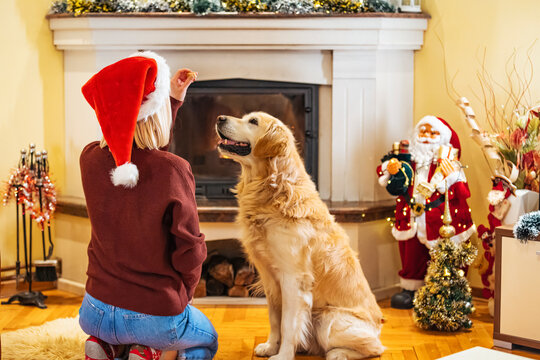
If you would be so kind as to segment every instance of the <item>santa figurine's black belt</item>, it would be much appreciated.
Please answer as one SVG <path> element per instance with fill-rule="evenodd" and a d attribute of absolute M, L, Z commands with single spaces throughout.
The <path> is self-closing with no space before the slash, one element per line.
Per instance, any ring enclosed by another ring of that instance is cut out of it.
<path fill-rule="evenodd" d="M 416 217 L 420 216 L 425 212 L 430 211 L 430 210 L 438 207 L 445 202 L 445 193 L 440 196 L 435 200 L 427 204 L 418 203 L 414 201 L 415 200 L 411 198 L 407 192 L 404 196 L 411 209 L 411 210 Z"/>

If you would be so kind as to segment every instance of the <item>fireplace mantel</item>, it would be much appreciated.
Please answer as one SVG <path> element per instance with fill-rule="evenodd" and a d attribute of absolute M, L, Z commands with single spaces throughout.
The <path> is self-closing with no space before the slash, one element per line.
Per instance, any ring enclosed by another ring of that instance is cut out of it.
<path fill-rule="evenodd" d="M 423 32 L 427 26 L 427 15 L 368 13 L 349 16 L 278 16 L 274 14 L 245 16 L 221 14 L 223 15 L 199 17 L 189 14 L 141 15 L 121 15 L 97 14 L 79 17 L 56 15 L 49 16 L 50 27 L 54 32 L 54 43 L 58 49 L 67 50 L 100 49 L 104 50 L 137 49 L 169 50 L 212 49 L 218 47 L 222 50 L 228 49 L 259 50 L 267 49 L 314 50 L 347 50 L 400 49 L 419 50 L 423 42 Z"/>
<path fill-rule="evenodd" d="M 56 47 L 64 52 L 66 155 L 66 196 L 82 197 L 78 166 L 78 155 L 86 144 L 102 136 L 94 114 L 81 95 L 80 87 L 95 73 L 105 66 L 140 49 L 155 50 L 165 57 L 172 68 L 188 67 L 198 71 L 200 80 L 216 80 L 236 78 L 320 84 L 319 149 L 319 190 L 323 199 L 336 202 L 378 201 L 390 198 L 377 182 L 375 170 L 381 156 L 388 151 L 392 143 L 405 137 L 413 126 L 413 53 L 422 46 L 428 16 L 421 14 L 367 14 L 346 16 L 282 16 L 273 14 L 251 15 L 220 14 L 202 17 L 186 14 L 97 14 L 78 17 L 62 15 L 48 16 Z"/>

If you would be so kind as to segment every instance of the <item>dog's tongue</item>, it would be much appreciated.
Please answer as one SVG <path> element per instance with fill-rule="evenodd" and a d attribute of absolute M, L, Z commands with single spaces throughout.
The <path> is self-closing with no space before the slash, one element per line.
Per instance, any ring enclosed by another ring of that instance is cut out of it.
<path fill-rule="evenodd" d="M 228 139 L 220 139 L 219 142 L 219 144 L 229 145 L 240 146 L 246 146 L 249 144 L 245 143 L 236 141 Z"/>

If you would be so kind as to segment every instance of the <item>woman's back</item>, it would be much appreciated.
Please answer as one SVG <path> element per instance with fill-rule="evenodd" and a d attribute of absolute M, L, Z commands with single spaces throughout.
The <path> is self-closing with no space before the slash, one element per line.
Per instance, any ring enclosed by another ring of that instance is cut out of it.
<path fill-rule="evenodd" d="M 92 231 L 88 252 L 89 258 L 87 292 L 106 303 L 137 312 L 154 315 L 175 315 L 181 313 L 192 296 L 200 275 L 200 265 L 206 254 L 204 238 L 200 233 L 194 191 L 194 181 L 189 164 L 176 155 L 161 150 L 143 150 L 133 147 L 131 158 L 139 170 L 139 179 L 136 187 L 128 188 L 113 185 L 109 174 L 116 165 L 108 147 L 101 148 L 98 141 L 85 146 L 80 158 L 81 174 Z"/>

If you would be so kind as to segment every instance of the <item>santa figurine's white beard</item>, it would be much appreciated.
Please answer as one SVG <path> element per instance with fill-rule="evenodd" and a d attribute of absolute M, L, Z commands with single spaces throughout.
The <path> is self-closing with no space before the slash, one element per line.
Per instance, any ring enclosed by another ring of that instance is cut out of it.
<path fill-rule="evenodd" d="M 418 166 L 424 166 L 429 165 L 434 162 L 437 158 L 437 153 L 441 144 L 433 142 L 428 143 L 424 143 L 420 141 L 417 137 L 413 143 L 410 150 L 411 155 L 412 159 L 416 164 Z"/>

